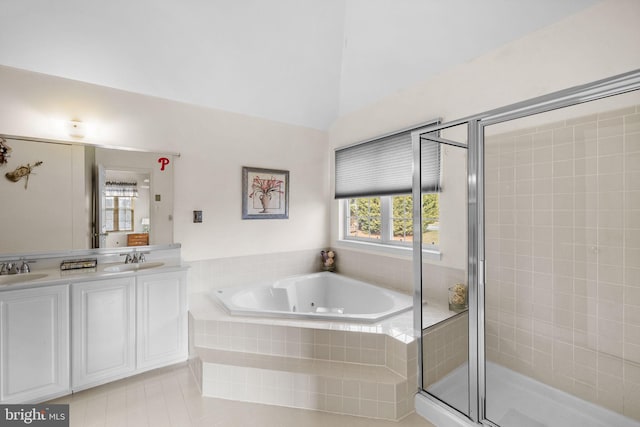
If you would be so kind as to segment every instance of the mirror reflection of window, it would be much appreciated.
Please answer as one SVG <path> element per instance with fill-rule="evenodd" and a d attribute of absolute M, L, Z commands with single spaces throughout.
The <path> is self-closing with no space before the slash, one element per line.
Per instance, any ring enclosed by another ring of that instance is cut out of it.
<path fill-rule="evenodd" d="M 134 197 L 105 197 L 105 212 L 104 214 L 105 228 L 107 232 L 124 231 L 133 231 L 134 215 Z"/>
<path fill-rule="evenodd" d="M 150 213 L 150 173 L 131 169 L 119 168 L 117 169 L 105 169 L 104 173 L 105 179 L 101 192 L 103 196 L 101 201 L 100 212 L 101 229 L 104 237 L 100 247 L 113 247 L 150 244 L 148 236 L 151 224 L 149 219 Z"/>
<path fill-rule="evenodd" d="M 134 231 L 134 202 L 139 196 L 137 181 L 106 181 L 104 193 L 105 195 L 104 204 L 104 229 L 108 232 L 114 232 L 118 231 L 123 232 L 130 231 Z"/>

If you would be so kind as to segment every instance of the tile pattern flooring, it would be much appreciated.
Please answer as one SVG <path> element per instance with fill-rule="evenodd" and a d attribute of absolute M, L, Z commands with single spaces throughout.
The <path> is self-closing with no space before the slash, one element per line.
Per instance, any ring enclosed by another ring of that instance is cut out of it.
<path fill-rule="evenodd" d="M 429 423 L 414 413 L 399 422 L 388 421 L 290 408 L 232 401 L 212 398 L 202 397 L 194 379 L 186 363 L 149 372 L 63 397 L 49 403 L 68 403 L 70 407 L 70 427 L 200 427 L 241 427 L 245 426 L 258 427 L 319 427 L 323 426 L 340 427 L 434 427 Z"/>

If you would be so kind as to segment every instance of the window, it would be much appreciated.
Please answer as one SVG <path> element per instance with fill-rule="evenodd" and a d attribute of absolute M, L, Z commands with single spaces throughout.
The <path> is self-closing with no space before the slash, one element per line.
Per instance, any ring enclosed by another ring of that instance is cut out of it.
<path fill-rule="evenodd" d="M 345 229 L 344 238 L 348 240 L 365 241 L 404 246 L 410 246 L 413 241 L 413 201 L 410 195 L 353 198 L 344 200 L 345 206 Z M 422 194 L 422 232 L 423 246 L 428 249 L 437 249 L 439 245 L 439 193 L 434 193 Z"/>
<path fill-rule="evenodd" d="M 413 242 L 413 200 L 411 195 L 413 187 L 413 170 L 414 156 L 412 132 L 420 128 L 419 126 L 335 150 L 335 199 L 344 199 L 344 239 L 377 243 L 399 246 L 411 246 Z M 419 140 L 420 160 L 420 179 L 422 211 L 422 241 L 425 249 L 437 249 L 439 245 L 439 195 L 441 191 L 441 164 L 440 143 L 429 140 Z M 436 124 L 440 121 L 435 120 L 421 126 Z"/>
<path fill-rule="evenodd" d="M 105 197 L 105 210 L 104 217 L 106 230 L 107 232 L 118 231 L 133 231 L 134 218 L 133 197 L 111 196 L 113 197 Z"/>
<path fill-rule="evenodd" d="M 349 237 L 361 238 L 372 240 L 381 240 L 382 217 L 381 208 L 381 197 L 372 197 L 370 198 L 363 198 L 347 199 L 345 203 L 348 203 L 347 218 L 345 222 L 348 226 L 349 231 L 348 234 Z"/>

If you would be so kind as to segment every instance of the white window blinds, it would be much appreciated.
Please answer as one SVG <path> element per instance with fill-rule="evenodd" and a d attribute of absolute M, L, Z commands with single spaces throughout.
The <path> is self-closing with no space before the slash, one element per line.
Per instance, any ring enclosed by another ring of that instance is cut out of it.
<path fill-rule="evenodd" d="M 137 182 L 108 181 L 105 183 L 104 194 L 107 197 L 132 197 L 137 198 L 138 196 Z"/>
<path fill-rule="evenodd" d="M 401 194 L 410 194 L 412 190 L 412 175 L 413 167 L 411 129 L 371 141 L 342 149 L 335 150 L 335 199 Z M 421 146 L 422 192 L 440 192 L 440 143 L 422 140 Z"/>

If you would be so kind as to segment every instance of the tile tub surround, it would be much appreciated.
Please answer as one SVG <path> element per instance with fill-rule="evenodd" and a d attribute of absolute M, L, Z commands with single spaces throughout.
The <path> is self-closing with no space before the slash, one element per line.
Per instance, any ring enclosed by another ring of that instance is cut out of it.
<path fill-rule="evenodd" d="M 240 285 L 245 285 L 297 275 L 313 273 L 321 270 L 320 253 L 322 249 L 203 260 L 190 261 L 189 294 L 202 293 L 218 288 Z M 406 258 L 400 258 L 339 247 L 335 249 L 338 259 L 336 272 L 363 281 L 406 293 L 413 294 L 412 262 L 409 251 Z M 457 283 L 466 283 L 466 271 L 438 265 L 438 260 L 424 263 L 423 274 L 423 290 L 424 300 L 443 305 L 447 300 L 447 289 Z"/>
<path fill-rule="evenodd" d="M 231 316 L 207 295 L 198 294 L 191 297 L 190 316 L 191 367 L 204 395 L 214 397 L 369 417 L 396 420 L 403 418 L 413 410 L 412 399 L 417 387 L 417 358 L 416 341 L 412 335 L 412 314 L 406 313 L 376 324 L 346 323 L 289 319 L 259 318 Z M 452 315 L 446 307 L 429 307 L 428 319 L 437 322 Z"/>
<path fill-rule="evenodd" d="M 399 258 L 386 255 L 363 252 L 341 248 L 337 248 L 339 260 L 337 269 L 338 273 L 371 283 L 413 294 L 413 270 L 410 250 L 406 258 Z M 467 271 L 439 265 L 439 261 L 429 261 L 423 263 L 423 299 L 438 304 L 446 304 L 448 300 L 448 288 L 457 283 L 467 283 Z"/>
<path fill-rule="evenodd" d="M 296 275 L 312 273 L 320 271 L 321 263 L 320 251 L 327 248 L 318 248 L 320 249 L 243 256 L 192 261 L 188 262 L 190 266 L 189 294 L 205 292 L 218 288 L 240 285 L 244 285 Z"/>
<path fill-rule="evenodd" d="M 487 138 L 485 167 L 487 276 L 486 297 L 486 347 L 488 360 L 492 361 L 574 395 L 640 421 L 640 271 L 640 108 L 636 106 L 623 109 L 585 116 Z"/>
<path fill-rule="evenodd" d="M 70 427 L 114 426 L 157 427 L 242 427 L 246 426 L 269 427 L 434 427 L 428 421 L 414 413 L 399 422 L 358 417 L 330 413 L 204 397 L 186 363 L 169 367 L 156 370 L 63 397 L 50 402 L 54 404 L 70 404 Z"/>

